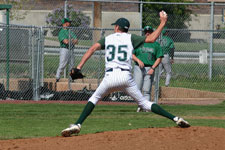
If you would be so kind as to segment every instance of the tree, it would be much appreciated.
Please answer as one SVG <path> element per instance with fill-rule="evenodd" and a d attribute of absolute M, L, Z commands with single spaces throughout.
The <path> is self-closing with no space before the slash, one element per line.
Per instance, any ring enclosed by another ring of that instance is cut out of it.
<path fill-rule="evenodd" d="M 18 13 L 18 10 L 23 10 L 21 9 L 28 10 L 32 8 L 23 8 L 25 7 L 24 3 L 25 4 L 31 1 L 32 0 L 3 0 L 4 4 L 10 4 L 12 5 L 12 9 L 9 11 L 11 11 L 10 15 L 10 19 L 13 20 L 19 20 L 24 19 L 27 14 L 27 11 L 25 11 Z"/>
<path fill-rule="evenodd" d="M 86 27 L 86 28 L 90 26 L 90 17 L 86 16 L 85 14 L 78 10 L 75 10 L 72 5 L 68 5 L 67 10 L 67 18 L 68 18 L 72 21 L 71 23 L 71 27 Z M 52 12 L 47 15 L 46 19 L 46 23 L 51 26 L 56 27 L 58 27 L 62 25 L 61 21 L 64 17 L 64 6 L 57 8 L 52 11 Z M 58 29 L 54 29 L 52 33 L 54 34 L 52 35 L 58 35 L 59 30 Z"/>
<path fill-rule="evenodd" d="M 144 4 L 143 7 L 143 27 L 147 25 L 151 25 L 154 28 L 158 26 L 159 24 L 159 18 L 158 20 L 159 15 L 158 13 L 162 10 L 166 11 L 168 15 L 168 21 L 166 26 L 170 29 L 187 29 L 188 25 L 188 23 L 191 19 L 191 15 L 192 11 L 188 8 L 188 5 L 178 5 L 172 4 L 174 5 L 162 4 Z M 188 32 L 184 33 L 183 37 L 177 37 L 177 33 L 174 31 L 175 32 L 170 32 L 171 37 L 176 40 L 179 40 L 190 39 L 190 33 Z M 186 0 L 160 0 L 157 2 L 189 2 Z M 142 1 L 149 2 L 154 1 L 156 0 L 144 0 Z"/>

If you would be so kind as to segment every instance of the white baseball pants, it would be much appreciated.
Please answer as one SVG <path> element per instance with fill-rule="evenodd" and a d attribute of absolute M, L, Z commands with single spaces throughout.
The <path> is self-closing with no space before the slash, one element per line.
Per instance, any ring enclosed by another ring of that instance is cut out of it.
<path fill-rule="evenodd" d="M 137 65 L 134 65 L 134 79 L 140 91 L 141 90 L 143 92 L 143 96 L 148 100 L 151 101 L 151 96 L 152 86 L 154 79 L 154 73 L 153 75 L 149 75 L 148 72 L 151 68 L 152 67 L 145 67 L 141 68 Z"/>
<path fill-rule="evenodd" d="M 138 106 L 145 110 L 150 111 L 153 103 L 146 99 L 144 97 L 138 88 L 134 80 L 130 71 L 123 71 L 119 68 L 115 69 L 112 70 L 114 71 L 106 72 L 103 80 L 92 96 L 90 98 L 88 101 L 92 102 L 95 106 L 96 105 L 98 101 L 102 99 L 109 94 L 116 91 L 120 91 L 124 92 L 130 96 L 137 102 Z"/>
<path fill-rule="evenodd" d="M 73 50 L 71 50 L 64 48 L 60 48 L 60 55 L 59 66 L 57 70 L 56 77 L 56 79 L 59 79 L 60 77 L 61 72 L 66 68 L 67 64 L 69 64 L 69 70 L 72 69 L 73 65 L 74 67 L 74 59 Z"/>
<path fill-rule="evenodd" d="M 168 86 L 170 84 L 170 80 L 172 75 L 172 66 L 170 60 L 169 54 L 165 54 L 163 59 L 162 60 L 162 61 L 159 67 L 160 71 L 160 76 L 164 71 L 164 69 L 166 73 L 166 77 L 165 86 Z"/>

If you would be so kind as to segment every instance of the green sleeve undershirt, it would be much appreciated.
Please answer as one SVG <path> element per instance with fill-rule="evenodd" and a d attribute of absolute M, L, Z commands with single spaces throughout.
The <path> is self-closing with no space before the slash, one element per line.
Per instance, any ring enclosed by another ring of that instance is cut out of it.
<path fill-rule="evenodd" d="M 105 37 L 103 38 L 96 43 L 99 43 L 101 45 L 101 49 L 105 49 Z"/>
<path fill-rule="evenodd" d="M 132 44 L 134 48 L 135 49 L 142 45 L 145 41 L 146 36 L 145 38 L 145 36 L 140 36 L 133 34 L 131 34 L 131 38 Z M 101 45 L 101 49 L 105 49 L 105 38 L 102 38 L 102 39 L 97 42 Z"/>
<path fill-rule="evenodd" d="M 134 49 L 136 49 L 142 45 L 143 44 L 144 44 L 146 37 L 144 36 L 140 36 L 133 34 L 131 34 L 131 38 L 132 44 Z"/>

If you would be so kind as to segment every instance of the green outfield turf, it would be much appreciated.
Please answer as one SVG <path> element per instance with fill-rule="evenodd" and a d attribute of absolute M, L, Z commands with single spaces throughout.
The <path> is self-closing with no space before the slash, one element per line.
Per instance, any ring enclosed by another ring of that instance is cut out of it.
<path fill-rule="evenodd" d="M 206 40 L 203 44 L 203 41 L 202 43 L 196 42 L 174 42 L 174 43 L 176 50 L 176 51 L 183 52 L 193 51 L 197 51 L 205 49 L 209 50 L 209 45 L 210 47 L 209 42 L 208 44 Z M 218 43 L 213 43 L 214 45 L 214 52 L 220 52 L 224 50 L 225 44 L 222 42 Z M 79 40 L 78 46 L 90 46 L 94 43 L 93 42 L 92 40 Z M 55 41 L 58 42 L 58 38 L 56 37 L 46 37 L 47 40 Z"/>
<path fill-rule="evenodd" d="M 175 45 L 176 51 L 181 52 L 187 52 L 191 51 L 192 52 L 196 52 L 200 50 L 204 50 L 205 49 L 209 51 L 210 47 L 209 49 L 210 46 L 209 43 L 197 43 L 181 42 L 175 42 L 174 45 Z M 224 52 L 224 48 L 225 44 L 221 42 L 222 43 L 214 43 L 213 51 L 216 52 Z"/>
<path fill-rule="evenodd" d="M 74 123 L 79 116 L 84 106 L 83 104 L 0 104 L 0 139 L 10 139 L 23 138 L 40 137 L 59 136 L 62 129 L 66 128 L 69 124 Z M 136 105 L 97 105 L 92 113 L 87 120 L 83 123 L 81 133 L 79 134 L 97 133 L 97 132 L 121 130 L 135 129 L 139 128 L 164 127 L 170 127 L 177 126 L 172 121 L 160 116 L 156 115 L 152 113 L 147 113 L 143 112 L 139 113 L 136 112 Z M 225 102 L 215 105 L 202 106 L 190 105 L 160 105 L 165 109 L 174 114 L 185 118 L 193 126 L 205 126 L 225 128 L 224 120 L 225 116 L 224 106 L 225 108 Z"/>

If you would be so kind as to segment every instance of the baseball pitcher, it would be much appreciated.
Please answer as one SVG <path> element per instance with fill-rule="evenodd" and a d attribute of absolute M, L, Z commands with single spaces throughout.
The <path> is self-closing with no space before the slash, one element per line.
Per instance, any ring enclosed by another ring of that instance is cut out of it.
<path fill-rule="evenodd" d="M 91 96 L 77 121 L 69 127 L 61 131 L 62 136 L 67 137 L 72 135 L 70 134 L 77 134 L 80 132 L 82 124 L 85 120 L 91 113 L 95 107 L 99 100 L 100 100 L 110 93 L 117 91 L 122 91 L 131 96 L 138 104 L 142 109 L 150 111 L 168 118 L 175 122 L 178 126 L 183 127 L 190 127 L 189 123 L 183 119 L 175 116 L 171 114 L 163 109 L 158 105 L 144 98 L 142 94 L 138 88 L 132 76 L 131 70 L 132 68 L 132 57 L 133 49 L 137 48 L 144 43 L 148 43 L 153 42 L 157 39 L 161 32 L 167 21 L 167 15 L 163 10 L 160 14 L 160 18 L 161 22 L 158 28 L 150 35 L 146 37 L 144 36 L 138 36 L 134 34 L 127 34 L 130 24 L 128 20 L 124 18 L 120 18 L 114 23 L 111 25 L 115 25 L 114 29 L 114 33 L 100 40 L 92 46 L 89 49 L 84 55 L 81 60 L 81 61 L 77 67 L 77 69 L 81 69 L 85 63 L 91 56 L 96 50 L 105 49 L 105 75 L 101 83 L 92 96 Z"/>

